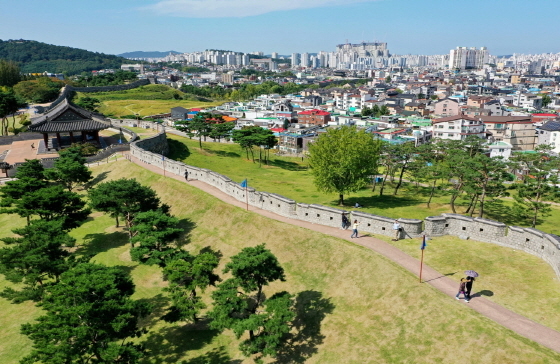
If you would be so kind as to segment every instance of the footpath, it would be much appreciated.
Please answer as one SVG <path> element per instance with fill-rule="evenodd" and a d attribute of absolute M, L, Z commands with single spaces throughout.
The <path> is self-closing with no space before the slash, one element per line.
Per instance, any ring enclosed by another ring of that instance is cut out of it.
<path fill-rule="evenodd" d="M 522 336 L 560 353 L 560 332 L 554 330 L 531 320 L 485 298 L 477 295 L 475 290 L 469 303 L 460 302 L 469 308 Z M 362 236 L 357 239 L 350 239 L 350 231 L 311 223 L 278 215 L 272 212 L 263 210 L 253 206 L 249 206 L 249 211 L 262 215 L 269 218 L 346 240 L 370 249 L 392 261 L 414 274 L 418 275 L 419 260 L 410 256 L 388 243 L 370 236 Z M 457 292 L 458 282 L 438 272 L 434 269 L 424 264 L 422 276 L 423 284 L 427 283 L 453 299 Z M 184 177 L 169 173 L 165 173 L 166 177 L 175 179 L 189 184 L 202 190 L 227 203 L 245 209 L 246 205 L 216 188 L 198 180 L 185 181 Z M 146 163 L 127 153 L 129 160 L 140 166 L 160 175 L 164 175 L 163 169 Z"/>

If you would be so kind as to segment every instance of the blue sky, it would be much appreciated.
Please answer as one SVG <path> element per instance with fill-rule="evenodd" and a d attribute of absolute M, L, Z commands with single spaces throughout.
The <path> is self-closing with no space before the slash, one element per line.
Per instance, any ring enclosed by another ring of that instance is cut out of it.
<path fill-rule="evenodd" d="M 458 46 L 486 46 L 493 55 L 528 53 L 560 52 L 560 0 L 310 0 L 54 0 L 0 0 L 0 39 L 28 39 L 113 54 L 139 50 L 148 51 L 175 51 L 189 52 L 211 48 L 247 52 L 258 51 L 279 53 L 333 51 L 338 43 L 378 40 L 386 42 L 392 54 L 443 54 Z"/>

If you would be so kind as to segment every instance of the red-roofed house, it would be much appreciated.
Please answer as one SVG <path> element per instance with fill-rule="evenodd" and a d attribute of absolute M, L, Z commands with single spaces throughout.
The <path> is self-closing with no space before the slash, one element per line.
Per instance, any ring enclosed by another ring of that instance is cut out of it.
<path fill-rule="evenodd" d="M 544 122 L 550 120 L 554 120 L 560 116 L 558 114 L 550 113 L 535 113 L 537 114 L 532 114 L 532 121 L 535 122 Z"/>
<path fill-rule="evenodd" d="M 306 110 L 298 113 L 298 123 L 303 124 L 307 126 L 318 125 L 326 125 L 331 119 L 331 114 L 328 112 L 316 109 Z"/>

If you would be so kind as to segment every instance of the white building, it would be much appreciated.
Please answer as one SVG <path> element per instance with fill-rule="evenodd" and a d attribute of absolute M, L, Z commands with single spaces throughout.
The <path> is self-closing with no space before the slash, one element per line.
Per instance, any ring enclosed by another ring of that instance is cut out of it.
<path fill-rule="evenodd" d="M 481 47 L 479 50 L 473 47 L 469 48 L 465 47 L 458 47 L 455 49 L 450 51 L 449 64 L 449 69 L 451 70 L 460 69 L 458 70 L 471 69 L 481 69 L 484 64 L 488 63 L 489 57 L 488 51 L 486 47 Z"/>
<path fill-rule="evenodd" d="M 470 136 L 475 136 L 484 139 L 485 137 L 485 126 L 482 120 L 462 115 L 457 115 L 436 119 L 433 122 L 433 137 L 437 139 L 463 140 Z"/>

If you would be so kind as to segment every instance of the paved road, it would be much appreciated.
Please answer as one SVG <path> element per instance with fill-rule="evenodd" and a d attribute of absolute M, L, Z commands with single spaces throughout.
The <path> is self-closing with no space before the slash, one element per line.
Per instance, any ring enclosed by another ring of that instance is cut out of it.
<path fill-rule="evenodd" d="M 523 316 L 513 312 L 493 302 L 482 297 L 475 297 L 468 303 L 459 302 L 467 309 L 472 309 L 501 325 L 521 335 L 555 351 L 560 353 L 560 332 L 537 323 Z M 350 232 L 336 228 L 324 226 L 285 217 L 249 205 L 249 210 L 272 219 L 344 239 L 368 248 L 395 262 L 415 275 L 418 275 L 419 261 L 415 258 L 411 257 L 392 245 L 370 236 L 363 236 L 358 239 L 350 239 Z M 423 274 L 424 283 L 429 284 L 445 294 L 452 299 L 456 295 L 458 283 L 454 280 L 445 276 L 428 266 L 424 265 Z M 188 183 L 212 195 L 225 202 L 242 208 L 246 208 L 245 204 L 224 193 L 216 188 L 198 180 L 189 180 Z M 163 174 L 162 169 L 142 162 L 138 159 L 130 155 L 130 160 L 142 167 L 159 174 Z M 185 182 L 184 178 L 170 173 L 166 173 L 167 177 Z"/>

